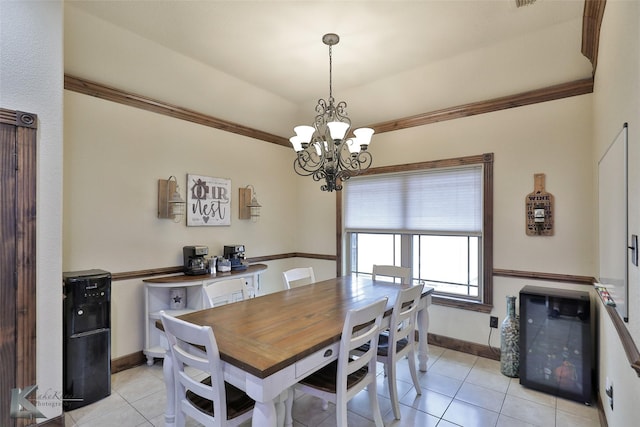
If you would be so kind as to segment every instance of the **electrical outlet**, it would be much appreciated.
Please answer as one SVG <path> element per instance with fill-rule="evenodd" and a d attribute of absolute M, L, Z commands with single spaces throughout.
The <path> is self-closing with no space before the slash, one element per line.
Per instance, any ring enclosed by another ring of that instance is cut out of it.
<path fill-rule="evenodd" d="M 494 316 L 490 316 L 490 327 L 493 328 L 498 328 L 498 317 Z"/>
<path fill-rule="evenodd" d="M 613 385 L 609 378 L 610 377 L 606 377 L 606 384 L 605 393 L 608 398 L 608 402 L 610 406 L 611 410 L 613 410 Z"/>

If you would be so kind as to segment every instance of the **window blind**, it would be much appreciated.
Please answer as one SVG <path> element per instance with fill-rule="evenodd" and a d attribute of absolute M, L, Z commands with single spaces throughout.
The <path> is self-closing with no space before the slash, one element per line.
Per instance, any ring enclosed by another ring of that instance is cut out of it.
<path fill-rule="evenodd" d="M 347 231 L 369 230 L 374 231 L 394 231 L 443 232 L 479 234 L 482 230 L 482 166 L 469 167 L 354 177 L 345 183 L 344 198 L 344 221 Z"/>

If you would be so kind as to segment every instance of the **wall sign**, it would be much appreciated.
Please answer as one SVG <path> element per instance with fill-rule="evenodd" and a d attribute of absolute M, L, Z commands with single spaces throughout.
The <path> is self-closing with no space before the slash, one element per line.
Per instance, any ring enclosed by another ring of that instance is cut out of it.
<path fill-rule="evenodd" d="M 231 180 L 227 179 L 188 174 L 187 177 L 187 226 L 227 226 L 231 224 L 231 216 L 230 212 L 231 200 Z"/>
<path fill-rule="evenodd" d="M 553 227 L 554 199 L 553 195 L 545 191 L 545 175 L 541 173 L 539 174 L 534 174 L 534 191 L 526 196 L 526 234 L 530 236 L 553 236 Z"/>

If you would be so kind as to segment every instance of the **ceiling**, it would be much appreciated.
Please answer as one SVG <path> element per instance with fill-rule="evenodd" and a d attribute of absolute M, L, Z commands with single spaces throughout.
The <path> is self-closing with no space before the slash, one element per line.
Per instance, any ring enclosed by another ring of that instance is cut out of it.
<path fill-rule="evenodd" d="M 349 115 L 362 124 L 394 119 L 433 110 L 549 86 L 591 76 L 591 64 L 580 52 L 584 0 L 538 0 L 534 4 L 517 8 L 514 0 L 324 1 L 66 1 L 67 6 L 107 22 L 272 95 L 311 120 L 315 101 L 328 96 L 329 70 L 328 47 L 321 42 L 322 34 L 333 32 L 340 34 L 340 43 L 333 47 L 333 91 L 336 99 L 349 101 Z M 89 68 L 80 54 L 65 55 L 65 72 L 117 87 L 123 85 L 114 76 Z M 282 123 L 256 125 L 285 137 L 296 115 L 283 114 Z M 201 111 L 228 120 L 243 120 L 227 111 L 236 107 L 229 101 L 225 109 Z M 202 110 L 201 106 L 186 99 L 172 99 L 177 105 Z M 86 28 L 82 34 L 65 33 L 65 37 L 99 38 L 100 34 L 87 34 Z M 139 93 L 156 98 L 159 93 L 141 93 L 152 89 L 141 86 Z M 65 15 L 65 26 L 73 26 L 72 19 Z"/>

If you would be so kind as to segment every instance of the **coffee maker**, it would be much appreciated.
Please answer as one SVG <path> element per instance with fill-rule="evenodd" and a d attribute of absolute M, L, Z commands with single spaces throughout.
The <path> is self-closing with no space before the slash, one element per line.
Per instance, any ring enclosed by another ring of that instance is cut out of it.
<path fill-rule="evenodd" d="M 184 272 L 187 275 L 201 275 L 207 273 L 207 263 L 205 257 L 208 253 L 208 247 L 204 246 L 183 246 Z"/>
<path fill-rule="evenodd" d="M 244 262 L 245 258 L 245 249 L 244 245 L 225 245 L 224 248 L 223 257 L 231 261 L 231 270 L 245 270 L 248 265 Z"/>

